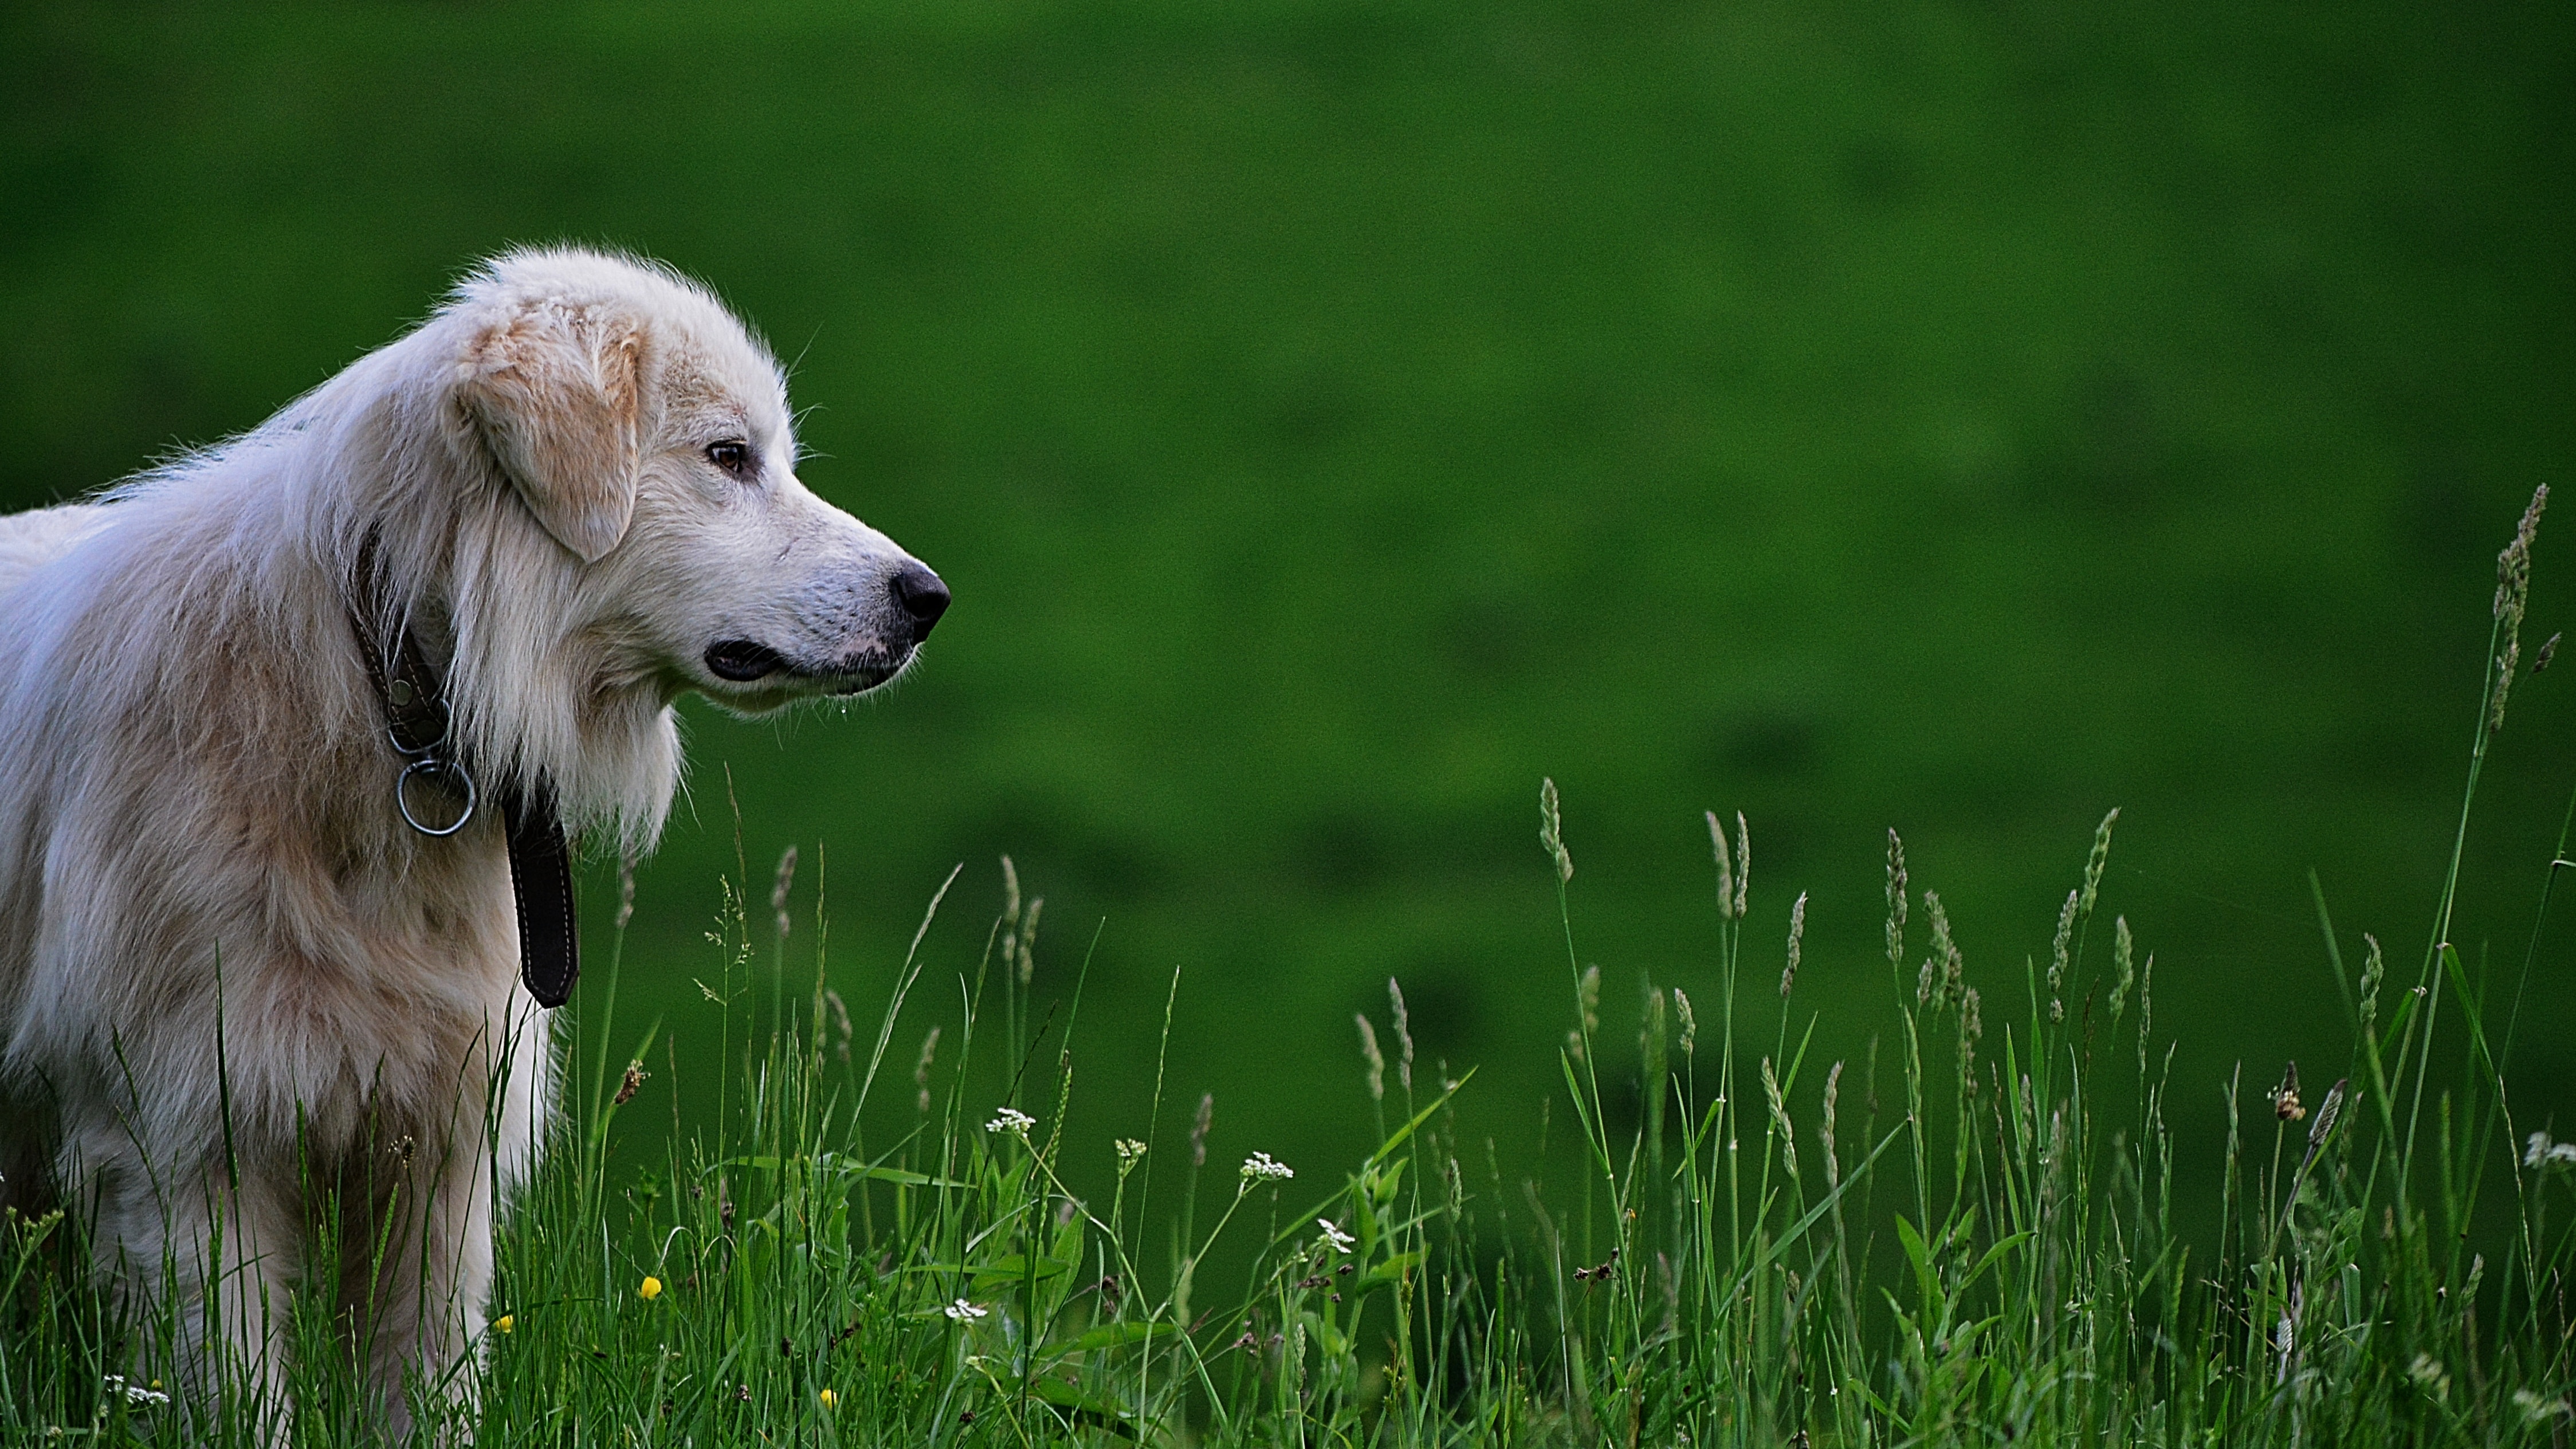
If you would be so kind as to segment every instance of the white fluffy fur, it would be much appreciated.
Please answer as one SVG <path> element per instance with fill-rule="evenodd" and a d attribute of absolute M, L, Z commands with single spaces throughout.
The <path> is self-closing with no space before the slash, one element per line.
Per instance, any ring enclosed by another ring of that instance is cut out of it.
<path fill-rule="evenodd" d="M 404 826 L 390 792 L 396 768 L 351 622 L 353 601 L 370 601 L 378 631 L 407 626 L 446 670 L 463 751 L 490 802 L 507 784 L 550 787 L 569 828 L 631 851 L 650 845 L 663 823 L 681 767 L 671 701 L 692 688 L 748 712 L 870 686 L 903 667 L 921 633 L 894 580 L 930 577 L 894 545 L 799 485 L 782 378 L 767 352 L 706 292 L 654 266 L 581 251 L 514 252 L 474 272 L 435 316 L 238 439 L 172 463 L 93 501 L 0 521 L 0 1203 L 32 1208 L 50 1192 L 94 1221 L 101 1269 L 145 1296 L 175 1287 L 200 1370 L 225 1355 L 274 1384 L 286 1292 L 306 1274 L 314 1230 L 335 1232 L 362 1266 L 371 1235 L 391 1233 L 384 1282 L 353 1268 L 334 1286 L 397 1418 L 406 1372 L 453 1383 L 483 1324 L 495 1202 L 529 1173 L 551 1104 L 550 1032 L 517 980 L 518 949 L 498 810 L 486 808 L 460 836 L 429 840 Z M 710 671 L 709 646 L 737 638 L 767 645 L 782 663 L 768 677 L 733 683 Z M 727 471 L 709 446 L 742 440 L 751 466 Z"/>

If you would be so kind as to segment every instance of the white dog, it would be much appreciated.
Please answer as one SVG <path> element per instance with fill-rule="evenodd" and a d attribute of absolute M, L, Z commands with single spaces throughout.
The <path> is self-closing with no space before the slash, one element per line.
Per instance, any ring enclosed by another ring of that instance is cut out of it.
<path fill-rule="evenodd" d="M 800 484 L 781 374 L 763 347 L 707 293 L 665 270 L 591 252 L 512 252 L 471 275 L 434 317 L 238 439 L 174 462 L 95 501 L 0 519 L 0 1171 L 0 1201 L 32 1208 L 46 1187 L 95 1224 L 100 1268 L 135 1293 L 175 1292 L 198 1370 L 223 1357 L 274 1386 L 289 1290 L 304 1282 L 317 1229 L 349 1245 L 334 1292 L 399 1426 L 407 1372 L 463 1384 L 490 1288 L 494 1202 L 528 1175 L 552 1100 L 549 1035 L 531 988 L 559 1001 L 572 965 L 562 831 L 639 851 L 660 831 L 681 770 L 672 700 L 691 689 L 746 713 L 872 688 L 903 670 L 949 600 L 934 573 Z"/>

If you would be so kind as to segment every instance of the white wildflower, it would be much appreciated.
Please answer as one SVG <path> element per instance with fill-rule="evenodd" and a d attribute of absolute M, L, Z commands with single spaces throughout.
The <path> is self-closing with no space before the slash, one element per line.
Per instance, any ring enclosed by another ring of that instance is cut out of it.
<path fill-rule="evenodd" d="M 2565 1399 L 2546 1397 L 2528 1388 L 2514 1390 L 2512 1401 L 2522 1413 L 2527 1424 L 2540 1425 L 2576 1417 L 2576 1412 Z"/>
<path fill-rule="evenodd" d="M 1261 1181 L 1275 1182 L 1291 1179 L 1295 1176 L 1293 1169 L 1273 1159 L 1265 1152 L 1256 1152 L 1245 1160 L 1240 1170 L 1242 1178 L 1246 1184 Z"/>
<path fill-rule="evenodd" d="M 1322 1232 L 1323 1241 L 1336 1251 L 1345 1254 L 1351 1253 L 1357 1240 L 1329 1219 L 1319 1217 L 1318 1224 Z"/>
<path fill-rule="evenodd" d="M 984 1131 L 995 1134 L 1007 1132 L 1025 1140 L 1030 1128 L 1034 1126 L 1035 1119 L 1013 1108 L 1006 1106 L 1000 1108 L 996 1117 L 984 1125 Z"/>
<path fill-rule="evenodd" d="M 945 1316 L 953 1321 L 961 1323 L 970 1323 L 988 1316 L 989 1310 L 975 1305 L 961 1297 L 942 1309 Z"/>
<path fill-rule="evenodd" d="M 122 1395 L 129 1404 L 150 1406 L 168 1404 L 170 1396 L 156 1387 L 149 1387 L 133 1384 L 121 1375 L 109 1375 L 104 1379 L 105 1386 L 110 1392 Z"/>

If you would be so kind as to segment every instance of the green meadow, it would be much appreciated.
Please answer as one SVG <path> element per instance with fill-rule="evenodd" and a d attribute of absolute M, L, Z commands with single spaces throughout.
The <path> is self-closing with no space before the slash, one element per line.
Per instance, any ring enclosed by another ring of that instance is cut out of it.
<path fill-rule="evenodd" d="M 1083 1381 L 1092 1429 L 1309 1442 L 1481 1435 L 1651 1441 L 2105 1433 L 2158 1403 L 2157 1436 L 2548 1435 L 2563 1383 L 2531 1285 L 2557 1266 L 2553 1167 L 2519 1167 L 2526 1134 L 2576 1122 L 2575 940 L 2540 909 L 2576 784 L 2566 674 L 2529 671 L 2576 595 L 2544 522 L 2507 723 L 2483 728 L 2498 548 L 2576 452 L 2576 50 L 2560 9 L 2289 5 L 1137 3 L 24 7 L 0 21 L 0 505 L 53 502 L 249 425 L 418 318 L 471 259 L 514 243 L 572 239 L 646 251 L 713 283 L 791 365 L 810 483 L 938 568 L 958 599 L 916 673 L 877 701 L 749 723 L 689 705 L 692 784 L 621 925 L 616 861 L 587 871 L 581 1089 L 653 1029 L 651 1075 L 616 1113 L 589 1102 L 517 1245 L 522 1297 L 596 1300 L 598 1317 L 512 1339 L 556 1372 L 601 1339 L 625 1397 L 578 1401 L 650 1438 L 663 1351 L 700 1442 L 761 1422 L 819 1435 L 820 1358 L 735 1376 L 760 1413 L 720 1419 L 725 1354 L 866 1316 L 886 1381 L 845 1380 L 885 1443 L 976 1408 L 997 1443 L 1039 1434 L 1038 1369 Z M 1310 1396 L 1177 1320 L 1176 1275 L 1259 1151 L 1300 1173 L 1245 1196 L 1196 1303 L 1284 1334 L 1316 1294 L 1285 1266 L 1330 1214 L 1384 1272 Z M 792 1294 L 776 1261 L 695 1267 L 740 1301 L 686 1330 L 633 1316 L 655 1231 L 726 1238 L 706 1169 L 752 1132 L 785 1167 L 714 1174 L 844 1254 Z M 105 1309 L 39 1273 L 13 1311 L 80 1347 L 12 1390 L 16 1425 L 60 1424 L 105 1351 Z M 819 921 L 862 1064 L 908 958 L 919 968 L 865 1105 L 811 1011 Z M 1985 1014 L 1984 1077 L 1959 1073 L 1959 993 L 1916 994 L 1929 886 Z M 1062 1202 L 1080 1200 L 1081 1282 L 1142 1274 L 1120 1311 L 1042 1285 Z M 1355 1014 L 1395 1053 L 1390 978 L 1403 992 L 1415 1095 L 1373 1097 Z M 2152 1051 L 2137 1062 L 2139 998 L 2112 1005 L 2114 920 L 2154 959 Z M 2472 1270 L 2395 1229 L 2401 1204 L 2484 1260 L 2478 1329 L 2449 1314 Z M 1383 1203 L 1325 1199 L 1433 1102 Z M 1838 1062 L 1848 1195 L 1829 1207 L 1814 1117 Z M 1719 902 L 1708 811 L 1752 842 L 1745 910 Z M 2068 890 L 2087 896 L 2076 994 L 2048 985 Z M 1889 830 L 1909 851 L 1911 935 L 1889 961 Z M 1093 1346 L 973 1370 L 1036 1322 Z M 2377 1068 L 2360 1013 L 2365 931 L 2385 947 Z M 1118 1220 L 1118 1138 L 1169 1175 Z M 1539 780 L 1558 786 L 1570 882 L 1534 839 Z M 1198 1199 L 1173 1198 L 1200 1098 L 1214 1098 Z M 775 952 L 765 893 L 790 844 L 796 928 Z M 1786 1176 L 1758 1066 L 1771 1057 L 1802 1162 Z M 994 954 L 1010 856 L 1032 945 Z M 2354 1082 L 2343 1138 L 2305 1139 L 2335 1079 Z M 2311 1116 L 2278 1126 L 2266 1095 L 2296 1061 Z M 2368 1385 L 2327 1425 L 2295 1379 Z M 574 1261 L 541 1247 L 586 1221 L 614 1246 Z M 1039 1121 L 1031 1143 L 981 1129 L 1009 1101 Z M 495 1379 L 501 1424 L 552 1392 Z M 1671 989 L 1702 1005 L 1694 1079 Z M 2290 1296 L 2297 1326 L 2329 1361 L 2272 1346 Z M 2102 1208 L 2074 1225 L 2029 1210 L 2069 1194 Z M 912 1075 L 936 1025 L 930 1112 Z M 1799 900 L 1796 989 L 1776 989 Z M 884 1253 L 951 1275 L 879 1276 Z"/>
<path fill-rule="evenodd" d="M 1326 1168 L 1216 1150 L 1212 1095 L 1165 1110 L 1178 980 L 1160 1017 L 1141 1138 L 1069 1133 L 1078 1063 L 1104 1055 L 1034 991 L 1038 910 L 1014 880 L 959 991 L 962 1022 L 943 1059 L 933 1030 L 905 1083 L 894 1039 L 916 988 L 943 988 L 920 952 L 947 896 L 944 882 L 876 1003 L 841 995 L 821 911 L 800 948 L 794 854 L 782 857 L 763 904 L 747 872 L 727 881 L 714 946 L 719 1063 L 693 1129 L 632 1126 L 666 1021 L 636 1033 L 616 1012 L 629 919 L 621 905 L 598 994 L 554 1022 L 570 1092 L 553 1150 L 498 1234 L 499 1281 L 471 1358 L 408 1382 L 410 1443 L 1315 1445 L 2558 1444 L 2576 1421 L 2576 1328 L 2566 1309 L 2576 1157 L 2506 1085 L 2549 892 L 2513 990 L 2471 971 L 2449 938 L 2479 781 L 2517 680 L 2541 491 L 2503 554 L 2467 786 L 2425 953 L 2414 969 L 2315 906 L 2350 1045 L 2334 1082 L 2226 1083 L 2224 1144 L 2174 1129 L 2174 1040 L 2156 1030 L 2156 965 L 2107 890 L 2119 815 L 2105 816 L 2022 993 L 1969 966 L 1939 892 L 1917 888 L 1894 831 L 1883 855 L 1885 1002 L 1903 1029 L 1887 1055 L 1816 1068 L 1815 1015 L 1798 995 L 1809 896 L 1793 901 L 1774 1002 L 1769 951 L 1749 945 L 1751 836 L 1708 816 L 1717 907 L 1712 984 L 1644 988 L 1631 1068 L 1596 965 L 1581 965 L 1568 887 L 1576 876 L 1556 784 L 1541 783 L 1538 816 L 1564 946 L 1563 1135 L 1580 1168 L 1551 1183 L 1474 1146 L 1457 1105 L 1477 1074 L 1426 1070 L 1398 987 L 1382 1029 L 1360 1016 L 1369 1149 Z M 370 1281 L 402 1281 L 362 1235 L 308 1247 L 319 1292 L 216 1311 L 273 1314 L 286 1348 L 275 1378 L 188 1359 L 193 1310 L 96 1290 L 79 1212 L 0 1219 L 0 1425 L 21 1442 L 339 1446 L 396 1442 L 359 1376 L 369 1333 L 331 1303 L 347 1254 L 372 1251 Z M 1637 1108 L 1622 1126 L 1611 1109 L 1624 1076 Z"/>

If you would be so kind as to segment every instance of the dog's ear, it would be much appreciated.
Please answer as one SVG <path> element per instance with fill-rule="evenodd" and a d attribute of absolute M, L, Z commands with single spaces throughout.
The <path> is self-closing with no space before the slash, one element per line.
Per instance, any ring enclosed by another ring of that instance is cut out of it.
<path fill-rule="evenodd" d="M 596 561 L 622 539 L 633 513 L 641 458 L 643 334 L 636 322 L 609 311 L 542 301 L 524 309 L 480 338 L 461 396 L 485 443 L 547 532 L 586 563 Z"/>

